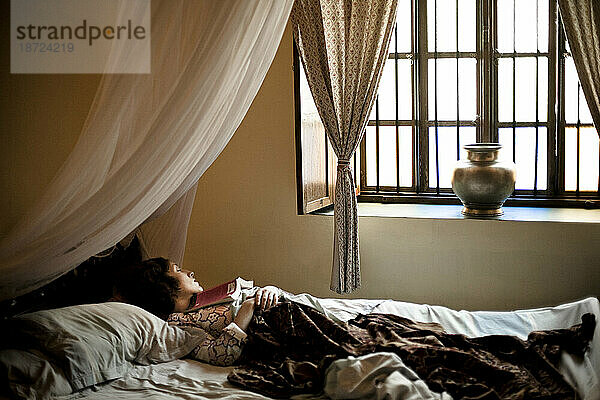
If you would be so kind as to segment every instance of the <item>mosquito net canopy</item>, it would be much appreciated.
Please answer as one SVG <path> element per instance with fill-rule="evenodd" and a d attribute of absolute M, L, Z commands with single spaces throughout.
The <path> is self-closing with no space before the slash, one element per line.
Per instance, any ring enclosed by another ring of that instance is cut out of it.
<path fill-rule="evenodd" d="M 223 149 L 241 122 L 258 90 L 275 55 L 292 6 L 292 0 L 227 0 L 221 1 L 153 0 L 145 5 L 151 8 L 151 74 L 105 74 L 102 78 L 78 141 L 45 194 L 0 244 L 0 300 L 12 298 L 38 288 L 67 272 L 89 257 L 115 244 L 133 232 L 137 233 L 147 254 L 166 256 L 180 260 L 183 254 L 187 225 L 198 179 Z M 114 53 L 106 63 L 134 63 L 139 61 L 126 54 Z M 140 3 L 123 1 L 119 7 L 140 7 Z"/>

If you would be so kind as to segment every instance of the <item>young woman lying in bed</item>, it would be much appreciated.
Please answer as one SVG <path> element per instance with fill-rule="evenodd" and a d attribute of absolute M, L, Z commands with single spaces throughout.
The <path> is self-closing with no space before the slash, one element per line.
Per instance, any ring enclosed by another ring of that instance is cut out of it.
<path fill-rule="evenodd" d="M 266 310 L 278 304 L 281 290 L 274 286 L 256 287 L 243 291 L 241 298 L 231 303 L 208 306 L 189 313 L 184 313 L 194 303 L 195 295 L 203 291 L 202 287 L 195 279 L 194 272 L 183 269 L 177 264 L 164 258 L 153 258 L 128 267 L 122 272 L 115 286 L 114 300 L 136 305 L 166 320 L 170 325 L 187 326 L 203 329 L 208 335 L 191 353 L 189 357 L 215 365 L 226 366 L 234 364 L 239 358 L 247 338 L 246 331 L 256 309 Z"/>
<path fill-rule="evenodd" d="M 434 392 L 449 391 L 459 398 L 469 395 L 479 398 L 529 398 L 550 399 L 571 398 L 573 391 L 555 371 L 561 349 L 565 347 L 572 353 L 582 357 L 593 334 L 595 323 L 593 315 L 587 316 L 579 327 L 535 334 L 526 342 L 507 336 L 470 339 L 446 333 L 440 325 L 416 322 L 393 315 L 378 314 L 360 315 L 341 326 L 309 306 L 288 302 L 276 308 L 282 291 L 275 287 L 255 288 L 243 295 L 238 313 L 232 303 L 208 307 L 184 314 L 194 303 L 195 295 L 203 290 L 194 277 L 194 273 L 162 258 L 147 260 L 129 269 L 127 277 L 121 280 L 116 289 L 120 299 L 162 316 L 172 325 L 202 328 L 209 335 L 189 354 L 194 359 L 222 366 L 232 365 L 238 361 L 245 345 L 243 364 L 228 376 L 231 382 L 269 396 L 283 398 L 313 390 L 323 383 L 324 366 L 334 359 L 343 359 L 350 356 L 358 357 L 379 352 L 395 353 L 403 361 L 415 369 Z M 345 376 L 345 369 L 353 370 L 357 367 L 342 365 L 338 376 Z M 330 386 L 337 388 L 340 384 L 330 373 Z M 255 309 L 260 311 L 260 318 L 252 319 Z M 247 330 L 251 331 L 250 344 L 248 340 Z"/>

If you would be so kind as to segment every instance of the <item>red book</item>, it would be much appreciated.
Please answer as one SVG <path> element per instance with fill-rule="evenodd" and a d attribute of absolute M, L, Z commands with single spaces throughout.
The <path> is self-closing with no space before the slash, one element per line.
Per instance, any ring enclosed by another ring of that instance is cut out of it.
<path fill-rule="evenodd" d="M 187 311 L 193 311 L 204 307 L 224 303 L 231 302 L 238 298 L 239 298 L 242 289 L 251 288 L 253 287 L 253 281 L 248 281 L 239 277 L 231 281 L 226 282 L 210 289 L 197 293 L 192 305 L 188 309 Z"/>

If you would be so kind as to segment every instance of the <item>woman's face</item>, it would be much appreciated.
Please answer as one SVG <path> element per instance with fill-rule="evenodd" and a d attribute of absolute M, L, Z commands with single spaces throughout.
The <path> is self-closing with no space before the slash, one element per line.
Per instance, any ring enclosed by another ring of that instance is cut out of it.
<path fill-rule="evenodd" d="M 175 312 L 183 312 L 188 308 L 192 295 L 204 291 L 201 285 L 194 279 L 194 272 L 183 269 L 176 264 L 172 262 L 170 264 L 169 274 L 178 280 L 180 288 L 175 303 Z"/>

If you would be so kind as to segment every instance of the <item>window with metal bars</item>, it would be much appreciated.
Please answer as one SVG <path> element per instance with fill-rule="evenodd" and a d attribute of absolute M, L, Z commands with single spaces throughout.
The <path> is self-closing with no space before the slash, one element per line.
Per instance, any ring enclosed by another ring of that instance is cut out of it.
<path fill-rule="evenodd" d="M 556 0 L 399 0 L 397 17 L 388 59 L 384 67 L 378 94 L 356 161 L 361 201 L 459 203 L 451 189 L 451 173 L 457 160 L 467 155 L 462 146 L 476 142 L 500 142 L 503 146 L 499 157 L 514 161 L 517 167 L 516 189 L 505 205 L 599 207 L 600 203 L 599 187 L 600 143 L 584 98 L 562 26 Z"/>

